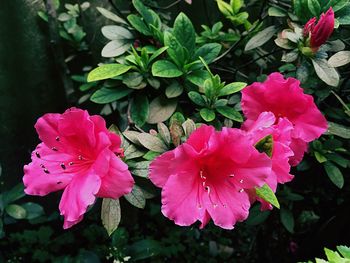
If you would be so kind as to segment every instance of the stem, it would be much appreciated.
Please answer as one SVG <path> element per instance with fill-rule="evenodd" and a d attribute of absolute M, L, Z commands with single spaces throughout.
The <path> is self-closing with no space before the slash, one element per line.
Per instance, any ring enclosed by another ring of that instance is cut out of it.
<path fill-rule="evenodd" d="M 56 67 L 58 71 L 65 91 L 66 99 L 69 104 L 74 101 L 73 94 L 74 92 L 73 83 L 69 76 L 70 72 L 66 64 L 60 37 L 58 32 L 58 28 L 57 13 L 54 5 L 53 0 L 46 0 L 45 5 L 48 15 L 48 21 L 50 40 L 51 47 Z"/>

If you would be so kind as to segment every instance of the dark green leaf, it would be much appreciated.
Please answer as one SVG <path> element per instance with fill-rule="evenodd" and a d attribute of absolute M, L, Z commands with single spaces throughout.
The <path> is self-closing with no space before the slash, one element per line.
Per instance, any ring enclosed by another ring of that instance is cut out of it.
<path fill-rule="evenodd" d="M 195 85 L 199 86 L 203 86 L 205 81 L 206 80 L 210 78 L 210 73 L 205 70 L 195 70 L 186 76 L 187 81 L 188 80 Z"/>
<path fill-rule="evenodd" d="M 167 60 L 158 60 L 160 61 L 156 61 L 152 66 L 152 75 L 157 77 L 172 78 L 181 76 L 183 73 L 176 65 L 171 62 Z"/>
<path fill-rule="evenodd" d="M 205 44 L 195 51 L 194 60 L 199 59 L 197 58 L 202 57 L 208 64 L 212 62 L 219 54 L 221 50 L 221 45 L 217 43 L 207 43 L 209 44 Z"/>
<path fill-rule="evenodd" d="M 167 52 L 169 56 L 176 65 L 181 68 L 184 66 L 185 60 L 189 59 L 186 56 L 186 55 L 182 46 L 179 42 L 171 33 L 167 32 L 165 32 L 164 37 L 164 45 L 168 47 Z"/>
<path fill-rule="evenodd" d="M 174 98 L 180 96 L 183 92 L 183 86 L 178 83 L 179 82 L 174 81 L 167 87 L 165 91 L 165 96 L 166 94 L 167 98 Z"/>
<path fill-rule="evenodd" d="M 143 95 L 139 95 L 135 96 L 132 102 L 130 110 L 131 118 L 137 126 L 141 127 L 145 124 L 149 114 L 149 102 L 147 96 Z"/>
<path fill-rule="evenodd" d="M 196 36 L 194 28 L 191 21 L 184 13 L 180 13 L 175 20 L 174 25 L 173 33 L 176 38 L 182 46 L 186 48 L 190 55 L 194 52 L 195 46 L 195 40 Z"/>
<path fill-rule="evenodd" d="M 188 93 L 189 98 L 196 104 L 200 106 L 205 106 L 206 104 L 206 103 L 202 95 L 197 92 L 193 91 L 192 91 Z"/>
<path fill-rule="evenodd" d="M 341 189 L 343 187 L 344 183 L 344 179 L 343 175 L 338 167 L 333 164 L 332 162 L 328 161 L 324 163 L 324 167 L 327 174 L 329 178 L 337 187 Z"/>
<path fill-rule="evenodd" d="M 243 122 L 243 118 L 241 114 L 233 108 L 228 106 L 218 106 L 220 107 L 216 107 L 216 109 L 219 113 L 225 117 L 238 122 Z"/>
<path fill-rule="evenodd" d="M 294 231 L 294 219 L 293 215 L 291 211 L 285 208 L 281 208 L 280 213 L 280 218 L 283 225 L 290 233 L 293 233 Z"/>
<path fill-rule="evenodd" d="M 132 92 L 134 90 L 127 88 L 122 87 L 112 88 L 113 89 L 103 87 L 95 92 L 91 97 L 90 100 L 98 104 L 104 104 L 112 102 L 120 99 L 126 96 Z"/>
<path fill-rule="evenodd" d="M 133 14 L 129 14 L 131 15 L 128 15 L 127 19 L 134 29 L 135 29 L 142 34 L 146 36 L 152 36 L 152 34 L 151 32 L 145 23 L 139 16 Z"/>

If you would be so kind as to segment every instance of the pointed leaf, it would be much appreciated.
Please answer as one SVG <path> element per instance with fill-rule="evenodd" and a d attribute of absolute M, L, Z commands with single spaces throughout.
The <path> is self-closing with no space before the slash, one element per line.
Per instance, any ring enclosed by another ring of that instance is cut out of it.
<path fill-rule="evenodd" d="M 128 194 L 124 196 L 127 201 L 134 206 L 143 210 L 146 204 L 146 200 L 143 193 L 142 189 L 139 186 L 135 185 L 134 186 L 131 192 L 131 193 Z"/>
<path fill-rule="evenodd" d="M 120 75 L 128 71 L 132 67 L 120 64 L 104 64 L 92 70 L 88 75 L 87 80 L 88 82 L 106 79 L 112 78 Z"/>
<path fill-rule="evenodd" d="M 119 201 L 119 199 L 116 199 L 104 198 L 102 202 L 101 215 L 101 217 L 102 223 L 107 232 L 110 237 L 116 229 L 117 229 L 121 219 L 121 211 Z"/>
<path fill-rule="evenodd" d="M 277 208 L 280 208 L 280 205 L 274 192 L 267 184 L 265 184 L 261 187 L 260 188 L 256 188 L 256 192 L 257 196 L 268 202 Z"/>

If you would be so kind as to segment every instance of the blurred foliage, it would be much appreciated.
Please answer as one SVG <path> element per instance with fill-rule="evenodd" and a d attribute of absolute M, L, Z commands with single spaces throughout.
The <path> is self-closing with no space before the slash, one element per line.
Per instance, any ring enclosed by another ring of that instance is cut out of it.
<path fill-rule="evenodd" d="M 0 3 L 1 19 L 11 26 L 9 15 L 13 13 L 19 16 L 29 10 L 23 23 L 18 25 L 19 34 L 12 35 L 10 29 L 2 29 L 9 40 L 0 50 L 1 58 L 9 49 L 9 45 L 16 44 L 16 53 L 22 56 L 21 63 L 11 65 L 12 73 L 0 74 L 2 88 L 12 88 L 22 95 L 17 104 L 22 113 L 30 110 L 30 116 L 13 114 L 1 121 L 11 128 L 1 129 L 14 146 L 16 137 L 7 134 L 31 127 L 30 123 L 43 112 L 63 107 L 64 102 L 83 107 L 105 116 L 107 122 L 116 124 L 109 129 L 122 135 L 125 158 L 137 183 L 132 193 L 117 202 L 98 201 L 80 224 L 67 231 L 61 229 L 62 221 L 57 211 L 58 195 L 52 194 L 46 203 L 39 203 L 37 198 L 24 197 L 22 184 L 12 187 L 14 181 L 9 179 L 19 168 L 10 169 L 9 162 L 19 163 L 18 158 L 0 158 L 4 168 L 0 180 L 4 184 L 0 197 L 0 261 L 11 262 L 118 262 L 136 261 L 147 262 L 295 262 L 323 256 L 323 247 L 335 248 L 338 244 L 350 245 L 348 222 L 350 218 L 348 211 L 350 203 L 349 169 L 350 107 L 349 59 L 350 41 L 350 0 L 269 0 L 193 1 L 190 6 L 184 1 L 121 0 L 117 1 L 66 1 L 48 0 L 22 4 L 19 0 L 9 4 Z M 203 230 L 193 227 L 178 227 L 161 214 L 159 192 L 147 179 L 149 162 L 159 155 L 184 141 L 199 123 L 207 123 L 217 127 L 239 127 L 242 121 L 239 91 L 254 81 L 262 81 L 273 70 L 300 79 L 306 93 L 311 94 L 329 122 L 329 132 L 310 145 L 309 152 L 301 164 L 291 172 L 296 176 L 292 182 L 281 186 L 276 193 L 281 209 L 261 212 L 257 205 L 252 206 L 248 220 L 237 225 L 234 231 L 219 229 L 211 224 Z M 336 28 L 330 40 L 315 55 L 307 52 L 301 30 L 307 20 L 326 11 L 332 5 L 336 15 Z M 344 262 L 337 258 L 348 257 L 348 249 L 342 245 L 337 251 L 325 250 L 329 262 Z M 51 77 L 38 82 L 45 82 L 44 89 L 30 78 L 31 74 Z M 2 99 L 2 113 L 9 110 L 12 96 L 5 95 L 11 100 Z M 56 90 L 51 86 L 57 81 L 64 89 Z M 19 41 L 27 29 L 32 35 Z M 33 138 L 26 146 L 26 151 L 35 144 Z M 115 216 L 115 221 L 106 220 L 110 212 Z M 59 92 L 67 97 L 56 100 Z M 2 151 L 10 154 L 8 145 Z M 32 138 L 33 132 L 25 131 Z M 20 125 L 11 123 L 20 120 Z M 35 109 L 29 107 L 39 103 Z M 55 69 L 49 62 L 54 61 Z"/>

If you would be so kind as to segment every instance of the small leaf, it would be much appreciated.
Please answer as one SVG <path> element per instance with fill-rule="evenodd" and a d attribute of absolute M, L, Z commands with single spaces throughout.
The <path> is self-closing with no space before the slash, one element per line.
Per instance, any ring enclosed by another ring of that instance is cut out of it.
<path fill-rule="evenodd" d="M 157 137 L 147 133 L 141 133 L 138 135 L 138 139 L 141 144 L 146 148 L 153 151 L 162 153 L 163 152 L 167 151 L 167 147 L 162 140 Z"/>
<path fill-rule="evenodd" d="M 267 136 L 258 141 L 255 145 L 255 148 L 261 153 L 265 153 L 270 157 L 272 156 L 273 148 L 273 139 L 272 135 L 267 135 Z"/>
<path fill-rule="evenodd" d="M 283 9 L 278 7 L 273 6 L 268 9 L 268 15 L 274 17 L 283 17 L 287 16 L 287 12 Z"/>
<path fill-rule="evenodd" d="M 343 66 L 349 63 L 350 63 L 350 51 L 340 51 L 332 56 L 328 61 L 328 65 L 332 67 L 338 67 Z"/>
<path fill-rule="evenodd" d="M 181 137 L 182 137 L 184 133 L 181 123 L 178 121 L 173 121 L 170 126 L 170 133 L 172 141 L 176 148 L 181 142 Z"/>
<path fill-rule="evenodd" d="M 183 86 L 178 83 L 179 82 L 174 81 L 167 87 L 165 91 L 165 95 L 169 98 L 174 98 L 180 96 L 183 92 Z"/>
<path fill-rule="evenodd" d="M 177 40 L 170 32 L 165 32 L 164 37 L 164 45 L 168 47 L 167 52 L 169 56 L 176 65 L 182 68 L 188 56 L 185 52 L 183 47 Z"/>
<path fill-rule="evenodd" d="M 143 20 L 138 16 L 134 14 L 131 14 L 127 16 L 127 19 L 134 29 L 141 33 L 142 34 L 146 36 L 152 36 L 152 34 L 150 30 Z"/>
<path fill-rule="evenodd" d="M 244 51 L 248 51 L 254 49 L 263 45 L 273 37 L 277 30 L 275 26 L 272 26 L 268 27 L 258 33 L 249 40 L 246 45 Z"/>
<path fill-rule="evenodd" d="M 241 82 L 234 82 L 225 86 L 220 90 L 219 95 L 219 96 L 223 96 L 230 95 L 234 93 L 238 92 L 245 88 L 247 85 L 247 83 Z"/>
<path fill-rule="evenodd" d="M 220 107 L 216 107 L 216 109 L 219 113 L 225 117 L 238 122 L 243 122 L 243 118 L 241 114 L 233 108 L 228 106 L 218 106 Z"/>
<path fill-rule="evenodd" d="M 113 21 L 118 23 L 127 24 L 126 21 L 115 14 L 104 8 L 100 7 L 96 7 L 99 12 L 105 17 Z"/>
<path fill-rule="evenodd" d="M 101 52 L 101 56 L 106 58 L 110 58 L 119 56 L 123 54 L 130 49 L 131 45 L 131 42 L 124 40 L 112 40 L 104 46 Z"/>
<path fill-rule="evenodd" d="M 88 74 L 87 81 L 89 82 L 106 79 L 112 78 L 121 75 L 131 69 L 131 67 L 129 66 L 124 65 L 120 64 L 114 64 L 105 64 L 98 67 L 94 69 Z"/>
<path fill-rule="evenodd" d="M 174 23 L 173 32 L 174 35 L 181 45 L 186 48 L 190 55 L 194 52 L 195 48 L 195 41 L 196 37 L 195 30 L 191 21 L 185 14 L 181 12 L 176 18 Z"/>
<path fill-rule="evenodd" d="M 337 187 L 341 189 L 343 187 L 344 183 L 344 178 L 342 173 L 339 168 L 329 161 L 328 161 L 324 163 L 324 167 L 327 174 L 329 178 Z"/>
<path fill-rule="evenodd" d="M 214 120 L 215 118 L 215 112 L 213 110 L 206 108 L 204 108 L 200 110 L 200 115 L 206 122 L 210 122 Z"/>
<path fill-rule="evenodd" d="M 212 62 L 219 54 L 221 50 L 221 45 L 217 43 L 207 43 L 209 44 L 205 44 L 196 50 L 194 57 L 194 60 L 200 58 L 198 57 L 202 57 L 208 64 Z"/>
<path fill-rule="evenodd" d="M 144 155 L 144 151 L 139 150 L 137 147 L 131 144 L 132 145 L 130 145 L 126 148 L 124 153 L 126 161 L 127 160 L 128 160 L 140 157 Z"/>
<path fill-rule="evenodd" d="M 43 207 L 38 204 L 32 202 L 28 202 L 22 205 L 22 206 L 26 211 L 26 219 L 30 220 L 38 217 L 44 215 L 44 211 Z"/>
<path fill-rule="evenodd" d="M 346 246 L 337 246 L 337 249 L 344 258 L 349 259 L 350 259 L 350 248 Z"/>
<path fill-rule="evenodd" d="M 268 202 L 277 208 L 280 208 L 280 205 L 275 194 L 271 188 L 266 184 L 265 183 L 262 187 L 258 188 L 256 186 L 256 192 L 257 196 Z"/>
<path fill-rule="evenodd" d="M 205 100 L 204 99 L 201 94 L 197 93 L 199 92 L 192 91 L 188 93 L 189 98 L 196 104 L 200 106 L 205 106 L 206 104 Z"/>
<path fill-rule="evenodd" d="M 163 123 L 158 123 L 157 126 L 158 131 L 160 135 L 166 144 L 170 144 L 171 136 L 170 137 L 170 132 L 167 126 Z"/>
<path fill-rule="evenodd" d="M 101 28 L 101 31 L 102 33 L 107 39 L 112 40 L 116 40 L 133 39 L 134 37 L 131 32 L 127 29 L 123 27 L 114 25 L 109 25 Z"/>
<path fill-rule="evenodd" d="M 131 89 L 121 87 L 113 88 L 110 89 L 110 88 L 103 87 L 95 92 L 90 98 L 91 101 L 96 103 L 99 104 L 104 104 L 119 100 L 120 99 L 130 94 L 133 90 Z"/>
<path fill-rule="evenodd" d="M 327 61 L 324 59 L 312 59 L 312 62 L 317 75 L 319 76 L 319 78 L 327 84 L 334 87 L 337 87 L 339 83 L 339 75 L 337 71 L 332 67 L 329 66 Z"/>
<path fill-rule="evenodd" d="M 151 161 L 155 159 L 156 157 L 160 155 L 160 153 L 151 151 L 148 151 L 144 156 L 143 154 L 143 158 L 146 160 Z"/>
<path fill-rule="evenodd" d="M 191 119 L 187 119 L 182 125 L 184 131 L 187 138 L 189 137 L 194 130 L 196 130 L 196 126 L 195 122 Z"/>
<path fill-rule="evenodd" d="M 310 11 L 313 16 L 319 16 L 321 12 L 321 7 L 319 2 L 317 1 L 319 0 L 307 0 L 308 6 L 308 7 Z"/>
<path fill-rule="evenodd" d="M 293 233 L 294 231 L 294 218 L 292 212 L 290 210 L 283 208 L 281 208 L 280 213 L 280 218 L 283 225 L 290 233 Z"/>
<path fill-rule="evenodd" d="M 120 206 L 119 199 L 116 199 L 104 198 L 102 202 L 101 213 L 101 217 L 102 223 L 107 232 L 109 236 L 111 236 L 113 232 L 117 229 L 121 219 L 121 211 Z"/>
<path fill-rule="evenodd" d="M 149 169 L 150 161 L 142 161 L 140 162 L 132 163 L 128 163 L 129 168 L 130 166 L 131 172 L 131 173 L 137 176 L 143 177 L 144 178 L 148 178 Z"/>
<path fill-rule="evenodd" d="M 186 76 L 186 79 L 192 83 L 197 86 L 203 86 L 204 82 L 211 77 L 209 72 L 208 72 L 205 70 L 195 70 Z"/>
<path fill-rule="evenodd" d="M 139 138 L 137 138 L 140 133 L 140 132 L 128 130 L 125 131 L 121 134 L 128 139 L 128 140 L 137 145 L 141 145 L 138 139 Z"/>
<path fill-rule="evenodd" d="M 142 209 L 144 208 L 146 204 L 146 200 L 143 193 L 142 189 L 139 186 L 135 185 L 134 186 L 130 194 L 124 195 L 125 199 L 131 204 L 136 207 Z"/>
<path fill-rule="evenodd" d="M 157 123 L 166 121 L 175 112 L 177 105 L 177 100 L 175 99 L 165 99 L 160 97 L 156 97 L 150 104 L 150 109 L 149 116 L 147 122 L 151 124 L 155 124 Z"/>
<path fill-rule="evenodd" d="M 152 75 L 157 77 L 172 78 L 181 76 L 184 73 L 180 70 L 179 70 L 177 66 L 171 62 L 167 60 L 158 60 L 160 61 L 156 61 L 152 66 Z"/>
<path fill-rule="evenodd" d="M 11 204 L 7 206 L 6 206 L 5 210 L 7 213 L 7 214 L 16 219 L 22 219 L 26 218 L 27 214 L 26 210 L 22 207 L 16 204 Z"/>
<path fill-rule="evenodd" d="M 145 124 L 149 114 L 149 102 L 147 96 L 143 95 L 138 95 L 134 97 L 134 98 L 131 105 L 130 112 L 131 118 L 137 126 L 141 127 Z"/>

